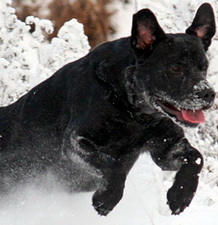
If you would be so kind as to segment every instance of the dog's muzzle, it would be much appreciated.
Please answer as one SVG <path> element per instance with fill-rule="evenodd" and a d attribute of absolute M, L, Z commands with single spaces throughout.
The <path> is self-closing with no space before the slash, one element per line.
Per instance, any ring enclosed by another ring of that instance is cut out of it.
<path fill-rule="evenodd" d="M 195 95 L 198 99 L 200 99 L 205 102 L 209 105 L 212 105 L 214 101 L 215 97 L 215 95 L 216 95 L 214 90 L 207 81 L 208 80 L 202 80 L 200 81 L 193 87 Z"/>
<path fill-rule="evenodd" d="M 207 89 L 205 89 L 199 92 L 197 92 L 195 93 L 198 98 L 201 99 L 209 104 L 213 103 L 215 98 L 215 94 L 216 95 L 214 90 L 211 88 Z"/>
<path fill-rule="evenodd" d="M 159 99 L 160 100 L 156 101 L 156 104 L 161 107 L 162 110 L 170 116 L 176 117 L 180 122 L 184 122 L 187 124 L 199 124 L 205 122 L 205 120 L 204 111 L 212 107 L 216 95 L 214 90 L 209 86 L 206 87 L 206 89 L 204 85 L 204 88 L 199 88 L 195 90 L 194 94 L 190 96 L 185 100 L 181 102 L 177 101 L 167 101 L 164 99 L 159 98 Z"/>

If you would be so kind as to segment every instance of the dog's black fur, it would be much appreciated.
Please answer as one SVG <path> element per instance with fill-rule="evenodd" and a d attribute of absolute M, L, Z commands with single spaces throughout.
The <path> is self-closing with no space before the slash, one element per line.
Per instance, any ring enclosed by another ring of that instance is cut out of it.
<path fill-rule="evenodd" d="M 63 67 L 51 77 L 37 86 L 13 104 L 0 109 L 0 172 L 1 176 L 0 187 L 2 193 L 9 190 L 11 183 L 21 183 L 47 172 L 53 173 L 60 181 L 67 184 L 72 190 L 87 191 L 95 190 L 93 197 L 93 205 L 100 215 L 107 215 L 122 198 L 126 177 L 128 173 L 141 153 L 147 150 L 159 167 L 165 170 L 178 170 L 174 183 L 167 193 L 168 204 L 173 214 L 179 214 L 189 205 L 196 191 L 198 183 L 198 177 L 203 165 L 203 159 L 200 153 L 189 144 L 177 122 L 192 126 L 199 122 L 181 118 L 181 110 L 185 110 L 195 116 L 194 110 L 202 114 L 201 110 L 211 107 L 215 94 L 213 90 L 208 84 L 205 77 L 208 64 L 205 54 L 215 33 L 215 24 L 213 10 L 209 4 L 203 4 L 199 9 L 192 24 L 187 30 L 185 34 L 165 34 L 159 25 L 153 13 L 148 9 L 143 9 L 133 16 L 132 36 L 103 44 L 94 49 L 86 56 Z"/>

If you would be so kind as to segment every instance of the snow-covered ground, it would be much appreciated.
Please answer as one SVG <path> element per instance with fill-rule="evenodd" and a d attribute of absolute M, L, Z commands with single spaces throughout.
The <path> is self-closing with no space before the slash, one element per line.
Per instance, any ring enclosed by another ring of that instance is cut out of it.
<path fill-rule="evenodd" d="M 149 155 L 145 154 L 141 156 L 128 176 L 124 196 L 120 202 L 107 217 L 99 217 L 91 205 L 91 199 L 92 193 L 80 193 L 68 194 L 51 180 L 46 181 L 53 187 L 47 189 L 48 185 L 21 187 L 12 193 L 9 198 L 0 202 L 0 225 L 128 225 L 216 225 L 218 220 L 218 142 L 217 125 L 218 117 L 217 109 L 213 109 L 208 114 L 208 123 L 199 129 L 186 131 L 187 137 L 205 156 L 205 167 L 201 174 L 199 187 L 195 197 L 190 206 L 180 216 L 172 216 L 166 202 L 166 191 L 171 185 L 175 173 L 162 171 L 154 164 Z M 0 78 L 0 97 L 1 105 L 5 105 L 13 101 L 36 84 L 50 75 L 61 66 L 69 61 L 80 57 L 88 51 L 87 40 L 82 31 L 82 27 L 74 20 L 66 24 L 60 32 L 58 37 L 50 43 L 44 42 L 40 28 L 49 31 L 51 27 L 48 21 L 40 21 L 35 18 L 29 18 L 29 22 L 35 22 L 38 26 L 37 32 L 32 35 L 28 35 L 28 27 L 15 18 L 13 10 L 5 4 L 8 0 L 0 0 L 0 67 L 1 71 Z M 157 16 L 161 25 L 168 32 L 182 32 L 190 23 L 196 10 L 203 1 L 199 0 L 146 0 L 130 1 L 130 4 L 124 6 L 122 1 L 118 0 L 109 7 L 117 10 L 112 20 L 118 31 L 111 39 L 129 35 L 131 28 L 131 15 L 138 9 L 145 7 L 151 8 Z M 217 75 L 218 69 L 218 41 L 216 36 L 208 54 L 211 64 L 208 77 L 218 91 L 218 79 Z M 207 0 L 213 5 L 214 9 L 218 10 L 218 0 Z"/>
<path fill-rule="evenodd" d="M 7 201 L 2 203 L 0 209 L 0 225 L 89 225 L 166 225 L 213 225 L 217 224 L 218 214 L 217 216 L 218 204 L 218 190 L 217 186 L 212 189 L 201 181 L 199 189 L 190 207 L 186 209 L 183 213 L 178 216 L 172 216 L 166 204 L 166 190 L 171 184 L 174 173 L 163 172 L 155 165 L 146 153 L 138 161 L 129 175 L 127 182 L 123 199 L 107 217 L 100 217 L 91 206 L 91 201 L 92 193 L 80 193 L 70 194 L 65 192 L 58 187 L 54 188 L 49 191 L 42 187 L 31 186 L 23 188 L 13 193 Z M 211 197 L 211 203 L 209 200 Z"/>

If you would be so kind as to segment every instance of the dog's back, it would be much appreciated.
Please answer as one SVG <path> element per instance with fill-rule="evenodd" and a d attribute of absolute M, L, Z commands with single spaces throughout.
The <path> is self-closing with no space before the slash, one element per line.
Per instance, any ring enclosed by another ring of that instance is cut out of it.
<path fill-rule="evenodd" d="M 0 152 L 1 156 L 0 167 L 2 174 L 9 177 L 12 172 L 17 181 L 23 179 L 23 175 L 30 178 L 38 173 L 44 172 L 49 168 L 53 168 L 69 181 L 75 189 L 88 189 L 94 185 L 94 180 L 88 181 L 90 176 L 86 175 L 86 182 L 88 185 L 83 186 L 81 181 L 78 188 L 78 184 L 79 176 L 84 176 L 84 170 L 82 175 L 75 171 L 81 170 L 81 165 L 76 165 L 76 161 L 74 167 L 66 161 L 62 162 L 64 140 L 68 130 L 74 122 L 77 127 L 86 115 L 93 114 L 90 120 L 95 120 L 97 125 L 102 121 L 97 121 L 96 118 L 98 113 L 110 115 L 112 109 L 107 100 L 109 95 L 109 90 L 105 90 L 98 82 L 98 75 L 105 69 L 105 73 L 110 74 L 109 79 L 115 79 L 118 83 L 124 78 L 124 68 L 134 60 L 134 56 L 129 45 L 130 38 L 124 38 L 119 40 L 103 44 L 92 51 L 86 56 L 72 63 L 67 64 L 48 79 L 35 87 L 14 103 L 6 107 L 0 108 Z M 75 185 L 73 180 L 69 180 L 73 176 L 69 171 L 68 178 L 66 171 L 72 170 L 74 175 Z M 103 61 L 102 68 L 99 68 L 99 63 Z M 109 69 L 111 70 L 107 72 L 107 64 Z M 102 112 L 101 107 L 106 109 Z M 107 83 L 105 79 L 101 81 Z"/>

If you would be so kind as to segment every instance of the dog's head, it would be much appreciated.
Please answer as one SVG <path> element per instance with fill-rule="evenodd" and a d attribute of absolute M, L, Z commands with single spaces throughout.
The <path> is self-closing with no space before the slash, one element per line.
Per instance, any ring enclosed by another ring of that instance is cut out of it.
<path fill-rule="evenodd" d="M 163 30 L 158 23 L 156 18 L 152 12 L 148 9 L 141 10 L 133 16 L 133 24 L 132 29 L 131 44 L 136 57 L 136 63 L 133 67 L 128 69 L 126 75 L 127 81 L 126 85 L 129 90 L 129 100 L 144 112 L 148 113 L 159 112 L 170 117 L 174 117 L 181 122 L 191 126 L 199 124 L 205 120 L 203 111 L 211 107 L 215 97 L 215 93 L 213 89 L 208 83 L 206 79 L 206 75 L 208 66 L 208 61 L 205 54 L 211 43 L 211 39 L 215 33 L 215 21 L 212 7 L 208 3 L 204 3 L 198 10 L 191 26 L 186 31 L 186 33 L 176 34 L 165 34 Z"/>

